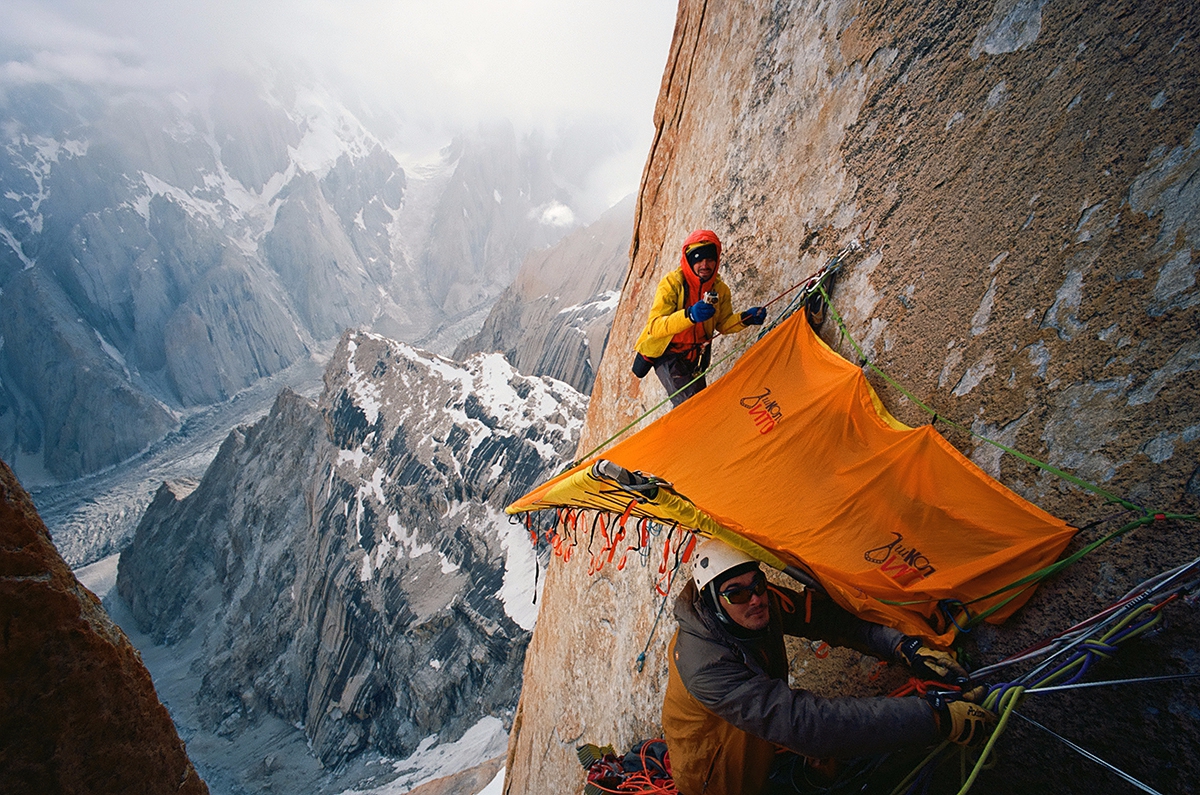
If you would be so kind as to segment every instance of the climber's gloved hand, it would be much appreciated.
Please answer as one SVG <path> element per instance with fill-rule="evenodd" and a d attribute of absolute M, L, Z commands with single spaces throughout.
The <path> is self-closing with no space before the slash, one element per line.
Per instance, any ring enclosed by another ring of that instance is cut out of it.
<path fill-rule="evenodd" d="M 694 323 L 698 323 L 706 321 L 713 317 L 716 310 L 715 306 L 702 300 L 689 307 L 686 311 L 688 318 Z"/>
<path fill-rule="evenodd" d="M 897 647 L 897 656 L 904 661 L 917 676 L 923 679 L 939 681 L 961 689 L 960 699 L 969 702 L 980 703 L 987 694 L 987 688 L 981 684 L 970 688 L 970 680 L 968 672 L 947 652 L 926 647 L 919 637 L 906 636 Z"/>
<path fill-rule="evenodd" d="M 897 647 L 898 655 L 918 677 L 960 686 L 969 680 L 969 675 L 950 653 L 925 646 L 919 637 L 906 636 Z"/>
<path fill-rule="evenodd" d="M 753 307 L 746 310 L 741 313 L 741 320 L 744 325 L 753 325 L 757 326 L 763 324 L 766 318 L 766 311 L 765 307 Z"/>
<path fill-rule="evenodd" d="M 941 703 L 940 708 L 935 706 L 939 716 L 939 727 L 941 735 L 950 742 L 969 747 L 977 747 L 984 744 L 998 721 L 998 716 L 992 711 L 973 703 L 960 700 Z"/>

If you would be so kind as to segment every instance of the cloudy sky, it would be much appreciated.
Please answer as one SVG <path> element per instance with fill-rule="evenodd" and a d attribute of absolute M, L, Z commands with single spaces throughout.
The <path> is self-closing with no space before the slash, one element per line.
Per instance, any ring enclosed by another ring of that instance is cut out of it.
<path fill-rule="evenodd" d="M 380 107 L 393 110 L 426 129 L 450 129 L 505 116 L 521 128 L 555 129 L 568 125 L 604 124 L 629 140 L 633 190 L 652 134 L 652 113 L 671 38 L 676 0 L 596 0 L 584 4 L 553 0 L 243 0 L 6 0 L 0 34 L 0 91 L 13 85 L 64 80 L 116 88 L 186 87 L 216 67 L 240 67 L 244 64 L 301 60 L 318 75 L 343 82 Z"/>

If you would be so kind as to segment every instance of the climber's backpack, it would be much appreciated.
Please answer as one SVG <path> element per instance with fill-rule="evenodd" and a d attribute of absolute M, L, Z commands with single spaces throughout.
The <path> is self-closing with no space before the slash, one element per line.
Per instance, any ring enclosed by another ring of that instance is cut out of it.
<path fill-rule="evenodd" d="M 587 771 L 587 782 L 584 789 L 584 795 L 606 795 L 610 793 L 627 793 L 634 795 L 641 793 L 650 793 L 666 795 L 677 792 L 671 777 L 666 743 L 661 738 L 636 742 L 631 750 L 622 756 L 617 756 L 611 744 L 602 747 L 591 744 L 587 744 L 577 747 L 577 753 L 581 764 Z"/>

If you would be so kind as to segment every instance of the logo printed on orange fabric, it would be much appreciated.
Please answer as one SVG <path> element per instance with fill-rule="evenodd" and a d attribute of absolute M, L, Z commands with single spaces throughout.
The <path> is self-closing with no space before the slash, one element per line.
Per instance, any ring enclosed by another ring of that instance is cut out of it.
<path fill-rule="evenodd" d="M 773 430 L 783 417 L 783 413 L 777 402 L 770 397 L 772 391 L 768 388 L 761 394 L 742 397 L 739 402 L 742 407 L 746 408 L 752 420 L 758 428 L 760 434 L 765 434 Z"/>
<path fill-rule="evenodd" d="M 902 534 L 892 531 L 895 538 L 887 544 L 867 550 L 863 556 L 865 561 L 879 565 L 881 572 L 896 580 L 899 584 L 905 586 L 933 574 L 936 570 L 928 558 L 914 547 L 904 547 Z"/>

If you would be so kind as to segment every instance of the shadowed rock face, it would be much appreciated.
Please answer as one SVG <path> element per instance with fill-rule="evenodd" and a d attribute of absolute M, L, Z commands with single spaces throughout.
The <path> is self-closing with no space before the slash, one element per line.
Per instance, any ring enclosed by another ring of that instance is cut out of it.
<path fill-rule="evenodd" d="M 631 268 L 592 394 L 580 450 L 590 449 L 663 396 L 655 379 L 633 380 L 627 358 L 661 276 L 678 263 L 678 245 L 691 229 L 710 227 L 725 241 L 724 273 L 738 307 L 763 303 L 800 280 L 853 239 L 866 247 L 841 273 L 832 299 L 867 356 L 943 415 L 1153 510 L 1192 513 L 1200 504 L 1200 476 L 1194 444 L 1200 436 L 1197 252 L 1200 229 L 1200 44 L 1187 2 L 983 2 L 931 5 L 872 2 L 718 4 L 683 1 L 655 115 L 658 131 L 639 194 Z M 580 742 L 627 744 L 658 732 L 670 620 L 654 634 L 644 674 L 633 665 L 654 621 L 653 572 L 608 572 L 589 579 L 585 567 L 556 561 L 548 572 L 545 605 L 528 654 L 522 699 L 509 751 L 509 792 L 538 793 L 581 777 L 573 746 Z M 1198 779 L 1194 684 L 1029 704 L 1030 715 L 1163 791 L 1185 789 Z M 1161 523 L 1094 552 L 1042 589 L 1004 628 L 981 627 L 967 642 L 979 662 L 991 662 L 1101 609 L 1139 581 L 1197 555 L 1195 526 Z M 1005 736 L 998 768 L 982 775 L 973 792 L 1034 791 L 1054 769 L 1057 792 L 1108 791 L 1113 775 L 1026 727 Z M 1103 500 L 948 427 L 949 440 L 1009 488 L 1080 527 L 1114 514 Z M 1104 678 L 1194 669 L 1199 630 L 1194 611 L 1181 610 L 1169 630 L 1105 664 Z M 856 659 L 824 663 L 802 655 L 801 684 L 821 693 L 872 692 Z M 931 421 L 918 407 L 872 375 L 887 409 L 910 425 Z M 823 337 L 848 358 L 857 355 L 828 321 Z M 1083 530 L 1072 549 L 1118 525 L 1111 522 Z M 619 625 L 599 620 L 620 611 Z"/>
<path fill-rule="evenodd" d="M 142 519 L 133 542 L 121 555 L 117 586 L 141 628 L 161 643 L 176 644 L 190 637 L 205 649 L 194 669 L 203 679 L 197 699 L 204 728 L 230 738 L 268 713 L 303 726 L 316 757 L 332 768 L 368 749 L 406 757 L 431 733 L 452 741 L 487 714 L 509 721 L 516 700 L 530 625 L 533 554 L 524 528 L 509 523 L 500 508 L 555 470 L 573 446 L 582 420 L 584 398 L 560 382 L 520 375 L 498 355 L 475 356 L 462 365 L 371 334 L 348 332 L 332 357 L 319 406 L 285 390 L 266 419 L 231 433 L 199 485 L 182 500 L 165 485 Z"/>
<path fill-rule="evenodd" d="M 0 720 L 0 791 L 8 793 L 208 793 L 207 788 L 194 769 L 165 707 L 160 703 L 139 655 L 94 597 L 76 579 L 54 548 L 33 504 L 7 465 L 0 461 Z"/>

